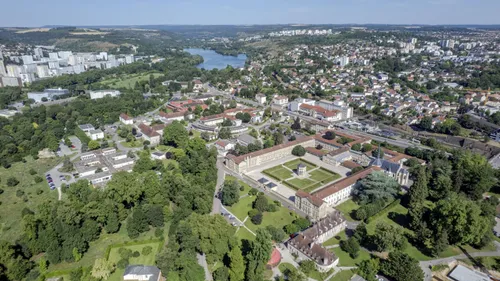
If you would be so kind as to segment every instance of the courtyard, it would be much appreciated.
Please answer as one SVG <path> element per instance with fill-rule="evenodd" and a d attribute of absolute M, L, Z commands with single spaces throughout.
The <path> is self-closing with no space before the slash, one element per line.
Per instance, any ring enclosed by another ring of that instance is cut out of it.
<path fill-rule="evenodd" d="M 296 191 L 301 190 L 311 193 L 322 188 L 327 185 L 346 177 L 351 171 L 343 166 L 335 166 L 324 162 L 316 156 L 309 154 L 299 157 L 290 155 L 281 159 L 269 162 L 258 167 L 246 173 L 246 175 L 256 181 L 263 183 L 263 181 L 272 183 L 274 187 L 272 191 L 294 202 Z M 301 176 L 297 176 L 297 169 L 299 164 L 305 165 L 305 175 Z"/>
<path fill-rule="evenodd" d="M 263 170 L 262 173 L 270 177 L 295 190 L 302 190 L 307 192 L 311 192 L 322 186 L 341 178 L 339 174 L 328 170 L 302 158 L 298 158 L 282 164 Z"/>

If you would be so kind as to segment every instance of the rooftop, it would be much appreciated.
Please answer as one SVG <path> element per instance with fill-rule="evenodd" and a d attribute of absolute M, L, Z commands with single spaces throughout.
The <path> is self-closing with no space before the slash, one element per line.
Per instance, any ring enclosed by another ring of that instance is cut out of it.
<path fill-rule="evenodd" d="M 317 197 L 323 199 L 337 192 L 354 184 L 359 180 L 364 178 L 373 172 L 381 170 L 380 167 L 372 166 L 352 175 L 334 183 L 318 191 L 313 193 L 312 196 Z"/>

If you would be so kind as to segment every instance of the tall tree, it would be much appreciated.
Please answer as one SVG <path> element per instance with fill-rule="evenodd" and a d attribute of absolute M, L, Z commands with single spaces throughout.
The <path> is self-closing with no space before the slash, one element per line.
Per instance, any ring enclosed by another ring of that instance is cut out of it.
<path fill-rule="evenodd" d="M 228 254 L 229 260 L 229 275 L 230 281 L 240 281 L 244 280 L 245 274 L 245 266 L 243 257 L 239 246 L 235 245 Z"/>
<path fill-rule="evenodd" d="M 359 198 L 360 202 L 364 203 L 368 203 L 373 202 L 380 199 L 385 200 L 393 199 L 400 189 L 400 186 L 397 181 L 393 178 L 387 175 L 382 172 L 377 171 L 370 174 L 360 182 L 359 186 L 354 190 L 354 194 Z"/>
<path fill-rule="evenodd" d="M 187 144 L 189 138 L 189 134 L 182 124 L 178 121 L 176 120 L 172 122 L 172 123 L 165 127 L 163 136 L 164 142 L 166 145 L 170 145 L 176 147 L 185 147 Z"/>
<path fill-rule="evenodd" d="M 240 186 L 237 180 L 225 180 L 221 193 L 222 193 L 221 200 L 223 205 L 227 206 L 231 206 L 239 201 L 240 194 L 239 193 Z"/>
<path fill-rule="evenodd" d="M 410 220 L 410 227 L 415 230 L 419 227 L 423 217 L 425 201 L 428 195 L 426 167 L 419 167 L 416 171 L 414 177 L 414 182 L 409 192 L 409 198 L 408 213 Z"/>
<path fill-rule="evenodd" d="M 405 253 L 399 252 L 390 252 L 387 260 L 383 261 L 381 265 L 381 271 L 388 276 L 396 280 L 401 281 L 420 281 L 424 279 L 424 274 L 422 270 L 419 265 L 418 261 L 414 258 Z"/>

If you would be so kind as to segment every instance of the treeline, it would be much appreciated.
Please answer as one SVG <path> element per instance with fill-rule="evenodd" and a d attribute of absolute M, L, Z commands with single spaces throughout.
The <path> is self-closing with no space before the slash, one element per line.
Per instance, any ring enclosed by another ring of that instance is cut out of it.
<path fill-rule="evenodd" d="M 105 98 L 97 100 L 90 100 L 82 97 L 70 102 L 66 105 L 55 105 L 47 107 L 43 106 L 35 107 L 24 111 L 22 115 L 17 115 L 10 119 L 0 118 L 0 162 L 3 167 L 9 167 L 11 163 L 21 161 L 23 157 L 30 155 L 37 157 L 39 151 L 45 148 L 48 148 L 53 151 L 57 150 L 60 140 L 67 136 L 74 134 L 78 124 L 84 124 L 89 123 L 93 125 L 97 128 L 107 124 L 113 123 L 118 120 L 120 113 L 126 113 L 135 116 L 146 112 L 156 107 L 159 103 L 154 98 L 145 100 L 141 94 L 124 94 L 117 98 Z"/>
<path fill-rule="evenodd" d="M 500 63 L 496 63 L 492 64 L 483 67 L 482 71 L 476 71 L 472 73 L 472 77 L 466 80 L 461 82 L 464 87 L 471 88 L 492 89 L 500 88 Z"/>
<path fill-rule="evenodd" d="M 22 93 L 21 88 L 17 87 L 3 87 L 1 88 L 0 89 L 0 109 L 2 109 L 6 108 L 11 104 L 22 99 Z"/>
<path fill-rule="evenodd" d="M 127 232 L 131 239 L 137 238 L 141 233 L 154 229 L 156 237 L 162 237 L 164 222 L 171 221 L 171 233 L 182 232 L 190 222 L 211 211 L 217 173 L 215 164 L 217 155 L 216 151 L 207 149 L 203 140 L 195 138 L 185 141 L 181 144 L 175 141 L 171 144 L 185 152 L 175 157 L 180 166 L 165 166 L 159 161 L 154 161 L 149 158 L 149 152 L 142 154 L 132 173 L 122 172 L 116 173 L 104 189 L 97 189 L 90 186 L 87 180 L 81 180 L 63 189 L 67 196 L 65 201 L 48 201 L 33 209 L 24 208 L 23 213 L 23 233 L 16 245 L 1 244 L 1 249 L 2 280 L 39 280 L 46 272 L 40 270 L 50 264 L 79 261 L 86 253 L 90 242 L 98 239 L 102 233 L 117 233 L 126 220 Z M 180 265 L 188 261 L 187 266 L 197 268 L 195 253 L 185 251 L 180 259 L 169 260 L 168 266 Z M 220 217 L 207 217 L 203 217 L 203 230 L 211 226 L 216 230 L 224 231 L 225 236 L 235 239 L 230 235 L 232 227 L 222 220 L 226 227 L 214 224 L 205 224 L 208 218 L 220 221 Z M 98 280 L 95 267 L 92 271 L 78 269 L 79 277 L 73 281 Z M 36 267 L 30 258 L 41 253 L 44 266 Z M 168 252 L 176 238 L 171 234 Z M 165 274 L 173 271 L 160 265 Z M 196 229 L 190 224 L 188 233 L 193 233 Z M 105 265 L 109 272 L 115 265 Z M 186 274 L 196 274 L 190 268 Z M 182 239 L 189 240 L 187 233 Z M 220 241 L 221 245 L 231 245 Z M 107 263 L 106 259 L 98 262 Z"/>

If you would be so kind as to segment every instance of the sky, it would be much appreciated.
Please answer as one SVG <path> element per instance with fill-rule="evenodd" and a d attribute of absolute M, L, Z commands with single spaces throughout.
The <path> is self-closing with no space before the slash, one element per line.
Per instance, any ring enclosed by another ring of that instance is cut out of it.
<path fill-rule="evenodd" d="M 253 24 L 287 24 L 291 23 L 306 24 L 427 24 L 439 25 L 444 24 L 500 24 L 500 0 L 17 0 L 4 2 L 1 7 L 3 11 L 0 17 L 0 27 L 37 27 L 47 25 L 67 25 L 71 26 L 92 25 L 110 25 L 201 24 L 205 25 L 224 24 L 246 25 Z"/>

